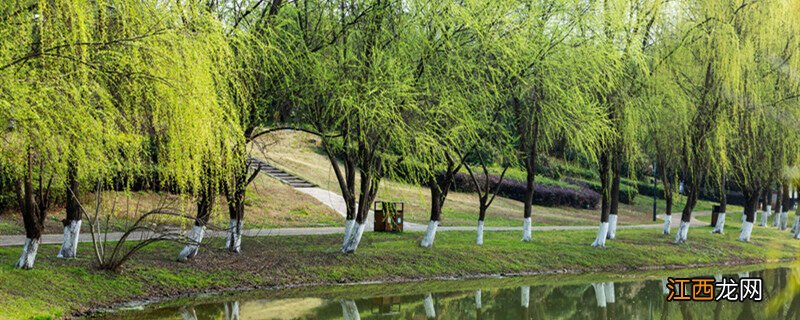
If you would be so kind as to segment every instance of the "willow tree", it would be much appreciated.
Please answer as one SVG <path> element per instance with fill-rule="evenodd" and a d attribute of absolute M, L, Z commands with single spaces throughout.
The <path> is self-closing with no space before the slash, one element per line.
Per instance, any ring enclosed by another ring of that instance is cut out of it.
<path fill-rule="evenodd" d="M 13 164 L 27 239 L 18 267 L 32 268 L 49 204 L 58 191 L 63 197 L 78 200 L 79 190 L 75 187 L 80 181 L 93 185 L 141 173 L 144 153 L 158 153 L 163 160 L 158 169 L 177 189 L 190 190 L 198 181 L 201 155 L 217 141 L 217 129 L 225 126 L 224 110 L 231 100 L 217 93 L 214 79 L 220 63 L 216 43 L 225 36 L 191 6 L 167 5 L 155 10 L 156 2 L 120 1 L 101 4 L 90 1 L 71 1 L 61 4 L 12 2 L 7 8 L 12 23 L 3 24 L 3 48 L 0 58 L 2 85 L 0 120 L 11 125 L 4 134 L 5 141 L 13 142 L 3 146 L 3 162 Z M 81 216 L 71 207 L 71 214 L 65 222 L 65 242 L 61 256 L 74 256 Z M 159 138 L 158 148 L 151 150 L 144 148 L 154 136 Z M 53 186 L 67 184 L 60 192 Z"/>
<path fill-rule="evenodd" d="M 302 101 L 295 113 L 299 122 L 320 133 L 323 148 L 331 162 L 347 208 L 347 217 L 342 252 L 354 252 L 358 246 L 365 228 L 370 206 L 375 199 L 381 181 L 384 177 L 396 175 L 398 166 L 404 159 L 404 154 L 412 154 L 412 147 L 426 146 L 424 137 L 418 140 L 409 128 L 407 116 L 421 113 L 413 98 L 414 65 L 408 54 L 412 44 L 408 40 L 414 33 L 405 33 L 409 19 L 402 2 L 398 1 L 375 0 L 371 1 L 340 1 L 336 3 L 320 3 L 312 16 L 298 11 L 299 17 L 310 17 L 310 19 L 297 19 L 302 41 L 298 58 L 303 60 L 300 76 L 306 84 L 298 95 Z"/>
<path fill-rule="evenodd" d="M 74 1 L 68 6 L 52 6 L 24 1 L 12 1 L 1 7 L 5 21 L 0 26 L 3 48 L 0 53 L 0 121 L 4 128 L 1 161 L 10 167 L 26 232 L 25 246 L 15 267 L 29 269 L 33 267 L 45 220 L 54 198 L 69 198 L 69 205 L 79 192 L 76 187 L 79 182 L 112 165 L 109 154 L 113 148 L 122 147 L 114 135 L 115 129 L 108 130 L 104 125 L 105 120 L 114 123 L 116 114 L 104 77 L 109 74 L 95 68 L 100 64 L 97 47 L 104 39 L 93 33 L 97 21 L 93 20 L 91 3 Z M 76 253 L 76 245 L 81 218 L 70 204 L 68 217 L 65 221 L 65 241 L 59 256 L 72 258 Z"/>
<path fill-rule="evenodd" d="M 496 16 L 481 37 L 481 55 L 492 72 L 496 83 L 504 83 L 497 90 L 503 104 L 499 105 L 507 111 L 517 138 L 515 145 L 521 165 L 526 171 L 526 189 L 523 206 L 523 241 L 531 241 L 531 220 L 534 185 L 538 159 L 558 138 L 563 137 L 574 149 L 585 153 L 593 158 L 606 129 L 607 117 L 592 97 L 587 96 L 591 86 L 600 85 L 604 80 L 598 77 L 591 65 L 604 58 L 591 52 L 577 32 L 587 25 L 584 20 L 591 5 L 581 1 L 559 0 L 542 7 L 537 1 L 497 1 L 486 7 Z"/>
<path fill-rule="evenodd" d="M 425 167 L 429 169 L 426 178 L 431 195 L 431 209 L 430 219 L 426 233 L 420 245 L 424 247 L 432 247 L 445 201 L 456 175 L 464 165 L 464 156 L 479 138 L 479 129 L 481 125 L 480 110 L 490 104 L 493 97 L 491 85 L 485 79 L 486 71 L 484 65 L 475 60 L 479 44 L 479 28 L 488 23 L 487 17 L 477 17 L 473 14 L 484 4 L 467 3 L 463 4 L 433 1 L 418 1 L 411 3 L 410 14 L 416 18 L 408 29 L 417 31 L 416 39 L 411 42 L 415 44 L 416 52 L 408 52 L 412 57 L 416 57 L 414 78 L 416 102 L 424 113 L 415 117 L 414 129 L 419 137 L 427 137 L 432 148 L 422 151 L 422 157 L 428 162 Z"/>
<path fill-rule="evenodd" d="M 476 239 L 476 244 L 483 245 L 484 241 L 484 225 L 487 213 L 499 193 L 507 172 L 516 162 L 516 150 L 512 147 L 514 139 L 511 135 L 511 129 L 506 124 L 510 122 L 505 120 L 496 108 L 485 107 L 475 111 L 481 124 L 477 129 L 478 137 L 472 145 L 466 146 L 465 151 L 462 157 L 463 165 L 468 174 L 478 200 L 478 219 Z M 497 179 L 491 178 L 491 174 L 497 173 L 492 169 L 503 168 Z"/>
<path fill-rule="evenodd" d="M 739 86 L 739 60 L 736 53 L 738 44 L 732 22 L 735 17 L 752 4 L 723 0 L 699 2 L 682 2 L 675 5 L 674 17 L 682 27 L 678 32 L 686 36 L 679 38 L 683 45 L 677 46 L 668 64 L 678 85 L 692 107 L 688 109 L 686 133 L 682 140 L 682 162 L 680 175 L 684 183 L 687 201 L 682 213 L 680 226 L 675 239 L 676 244 L 686 242 L 691 217 L 703 184 L 719 162 L 711 159 L 725 155 L 725 144 L 714 144 L 713 142 L 724 138 L 725 130 L 719 130 L 720 118 L 727 114 L 730 105 L 726 95 Z"/>
<path fill-rule="evenodd" d="M 216 18 L 214 23 L 221 23 L 227 38 L 224 42 L 233 55 L 235 69 L 219 83 L 235 99 L 231 119 L 236 119 L 232 124 L 239 133 L 220 145 L 222 154 L 226 154 L 221 165 L 229 170 L 222 177 L 220 189 L 226 199 L 229 222 L 227 230 L 226 249 L 232 252 L 241 252 L 241 238 L 244 222 L 246 190 L 258 174 L 258 170 L 250 171 L 249 160 L 254 141 L 262 135 L 283 129 L 291 112 L 292 96 L 297 93 L 297 83 L 292 76 L 297 59 L 293 59 L 294 47 L 294 37 L 298 36 L 298 31 L 287 27 L 287 21 L 295 17 L 283 13 L 287 3 L 281 0 L 261 1 L 247 0 L 234 3 L 212 1 L 200 2 L 201 8 Z"/>
<path fill-rule="evenodd" d="M 651 102 L 653 69 L 659 58 L 657 54 L 658 32 L 664 28 L 664 1 L 659 0 L 645 1 L 602 1 L 597 4 L 595 10 L 597 19 L 593 21 L 594 45 L 607 55 L 605 70 L 607 87 L 599 87 L 596 93 L 598 101 L 606 108 L 612 133 L 600 148 L 599 167 L 602 190 L 601 205 L 601 226 L 594 246 L 604 246 L 604 241 L 598 237 L 615 238 L 618 217 L 620 184 L 623 162 L 633 163 L 633 158 L 638 152 L 639 120 Z"/>
<path fill-rule="evenodd" d="M 648 99 L 649 111 L 644 118 L 643 124 L 647 129 L 642 137 L 645 152 L 654 160 L 654 170 L 663 187 L 663 196 L 665 200 L 664 219 L 662 233 L 666 235 L 670 234 L 672 216 L 678 173 L 681 163 L 682 150 L 680 145 L 674 142 L 680 141 L 685 133 L 687 119 L 683 116 L 687 114 L 686 109 L 688 105 L 668 73 L 662 69 L 654 72 L 653 80 L 648 89 Z"/>
<path fill-rule="evenodd" d="M 800 119 L 800 112 L 797 107 L 797 98 L 800 93 L 800 82 L 795 75 L 786 70 L 796 70 L 800 65 L 800 58 L 794 54 L 800 47 L 798 40 L 800 13 L 791 10 L 784 1 L 766 1 L 751 6 L 733 18 L 733 26 L 739 45 L 739 55 L 741 60 L 740 85 L 731 97 L 733 108 L 732 116 L 735 129 L 732 139 L 730 154 L 735 181 L 740 185 L 746 200 L 744 213 L 746 217 L 739 240 L 749 242 L 762 190 L 769 183 L 770 173 L 773 167 L 787 167 L 791 164 L 788 160 L 797 142 L 800 133 L 794 124 Z M 772 147 L 763 148 L 765 143 Z M 773 30 L 783 30 L 779 34 Z"/>

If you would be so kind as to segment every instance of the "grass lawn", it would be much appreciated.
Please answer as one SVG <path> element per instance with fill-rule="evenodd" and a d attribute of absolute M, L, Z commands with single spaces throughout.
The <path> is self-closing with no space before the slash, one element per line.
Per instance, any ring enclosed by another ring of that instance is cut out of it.
<path fill-rule="evenodd" d="M 345 255 L 336 252 L 341 240 L 340 235 L 244 238 L 242 254 L 234 254 L 212 248 L 223 248 L 222 239 L 212 239 L 193 262 L 185 263 L 173 262 L 181 245 L 174 243 L 161 243 L 148 248 L 134 257 L 121 273 L 117 274 L 94 270 L 89 244 L 80 244 L 78 260 L 62 260 L 55 258 L 59 246 L 47 245 L 41 247 L 35 269 L 30 272 L 11 268 L 19 253 L 20 247 L 0 247 L 0 318 L 16 318 L 26 316 L 61 317 L 112 303 L 151 296 L 183 294 L 237 288 L 251 288 L 306 284 L 328 284 L 383 280 L 387 281 L 471 276 L 486 274 L 517 274 L 560 271 L 585 272 L 614 272 L 660 267 L 671 268 L 730 263 L 756 263 L 797 257 L 800 241 L 792 240 L 787 233 L 765 228 L 755 228 L 751 243 L 735 241 L 739 230 L 732 224 L 725 235 L 712 235 L 707 227 L 690 229 L 688 244 L 682 245 L 671 244 L 672 236 L 661 236 L 658 229 L 623 229 L 618 231 L 618 240 L 608 241 L 608 248 L 598 249 L 589 246 L 595 235 L 595 230 L 535 232 L 533 243 L 520 242 L 518 232 L 487 232 L 484 246 L 474 246 L 474 232 L 441 232 L 433 249 L 420 249 L 416 244 L 422 237 L 422 233 L 386 234 L 366 233 L 357 254 Z"/>

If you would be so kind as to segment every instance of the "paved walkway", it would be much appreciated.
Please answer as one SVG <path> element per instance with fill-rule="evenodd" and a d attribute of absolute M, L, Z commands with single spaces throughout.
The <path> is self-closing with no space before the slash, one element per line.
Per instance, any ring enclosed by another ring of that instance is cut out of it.
<path fill-rule="evenodd" d="M 337 234 L 344 232 L 342 227 L 325 227 L 323 228 L 287 228 L 265 229 L 249 229 L 243 231 L 243 235 L 248 237 L 263 236 L 291 236 Z M 580 230 L 596 230 L 598 226 L 533 226 L 533 231 Z M 25 235 L 7 235 L 0 237 L 0 246 L 21 246 L 25 240 Z M 617 229 L 660 229 L 663 225 L 663 216 L 659 216 L 659 223 L 636 225 L 620 225 Z M 63 240 L 63 235 L 59 234 L 42 235 L 42 244 L 61 244 Z M 477 231 L 475 226 L 443 226 L 438 228 L 438 231 Z M 422 232 L 426 230 L 426 225 L 408 223 L 403 227 L 408 232 Z M 484 231 L 521 231 L 521 227 L 485 227 Z M 137 232 L 129 236 L 129 240 L 142 240 L 150 237 L 153 233 L 145 232 Z M 208 230 L 205 237 L 225 237 L 227 233 L 223 230 Z M 120 239 L 124 233 L 118 232 L 107 233 L 107 241 L 115 241 Z M 80 236 L 80 242 L 91 242 L 91 236 L 84 231 Z M 676 228 L 680 221 L 680 215 L 673 215 L 671 225 Z M 708 225 L 704 222 L 694 220 L 690 225 L 694 227 Z M 371 223 L 367 223 L 367 231 L 372 232 Z"/>

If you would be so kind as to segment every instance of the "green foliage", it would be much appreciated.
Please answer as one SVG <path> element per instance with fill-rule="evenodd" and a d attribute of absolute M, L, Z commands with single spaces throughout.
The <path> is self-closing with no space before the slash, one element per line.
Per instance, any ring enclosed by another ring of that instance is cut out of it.
<path fill-rule="evenodd" d="M 14 179 L 19 179 L 27 166 L 25 156 L 29 151 L 34 155 L 35 175 L 54 176 L 53 186 L 63 185 L 67 161 L 76 163 L 80 180 L 91 186 L 97 181 L 110 181 L 113 177 L 138 175 L 157 160 L 161 182 L 174 183 L 177 188 L 187 190 L 198 183 L 202 158 L 212 156 L 220 159 L 227 156 L 224 148 L 237 134 L 235 104 L 243 100 L 238 94 L 233 53 L 221 25 L 212 17 L 194 5 L 174 4 L 161 6 L 154 2 L 120 0 L 99 2 L 75 0 L 52 6 L 47 2 L 9 1 L 0 8 L 5 17 L 0 29 L 0 121 L 5 129 L 2 137 L 9 142 L 0 146 L 0 162 L 10 165 Z"/>
<path fill-rule="evenodd" d="M 638 187 L 634 185 L 634 186 L 623 183 L 620 184 L 619 202 L 627 204 L 633 204 L 635 198 L 639 192 Z M 603 192 L 602 191 L 602 186 L 599 181 L 589 180 L 575 179 L 571 179 L 571 180 L 581 184 L 584 184 L 591 189 L 599 193 Z"/>

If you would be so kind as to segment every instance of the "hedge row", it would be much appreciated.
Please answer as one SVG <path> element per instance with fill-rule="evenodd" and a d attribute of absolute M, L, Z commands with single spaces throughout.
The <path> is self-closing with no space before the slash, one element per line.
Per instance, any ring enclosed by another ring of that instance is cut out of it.
<path fill-rule="evenodd" d="M 652 197 L 655 191 L 656 196 L 661 199 L 664 199 L 665 195 L 664 194 L 664 188 L 662 183 L 657 182 L 655 190 L 652 182 L 637 181 L 637 187 L 639 194 L 645 196 Z"/>
<path fill-rule="evenodd" d="M 538 167 L 537 169 L 537 173 L 555 180 L 560 180 L 565 177 L 578 178 L 584 180 L 599 180 L 599 174 L 594 170 L 567 163 L 550 163 L 550 164 Z"/>
<path fill-rule="evenodd" d="M 619 201 L 626 204 L 633 204 L 635 198 L 638 193 L 637 187 L 633 187 L 623 183 L 620 183 Z M 579 186 L 587 188 L 596 192 L 599 194 L 602 190 L 601 182 L 596 181 L 592 181 L 579 179 L 569 178 L 565 178 L 564 181 Z"/>
<path fill-rule="evenodd" d="M 557 206 L 568 206 L 576 208 L 588 209 L 592 209 L 596 208 L 600 200 L 600 195 L 596 192 L 588 188 L 582 187 L 576 189 L 550 185 L 534 184 L 534 195 L 533 204 L 552 207 Z M 489 183 L 491 189 L 497 187 L 499 182 L 498 195 L 518 201 L 524 201 L 526 187 L 524 182 L 507 179 L 500 182 L 498 175 L 488 175 Z M 468 174 L 460 173 L 455 176 L 453 187 L 454 190 L 462 192 L 477 192 L 471 178 Z M 485 183 L 486 176 L 481 175 L 477 177 L 480 184 Z"/>

